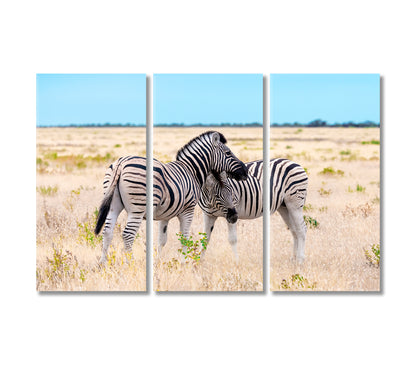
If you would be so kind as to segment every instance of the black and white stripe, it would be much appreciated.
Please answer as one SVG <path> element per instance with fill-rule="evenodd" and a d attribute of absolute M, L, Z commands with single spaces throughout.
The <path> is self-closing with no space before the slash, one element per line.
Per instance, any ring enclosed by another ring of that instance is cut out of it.
<path fill-rule="evenodd" d="M 209 131 L 193 139 L 178 151 L 176 161 L 164 164 L 155 159 L 153 170 L 153 219 L 160 221 L 159 228 L 158 251 L 166 244 L 168 223 L 171 218 L 176 217 L 180 220 L 180 230 L 184 236 L 188 237 L 195 207 L 200 197 L 201 188 L 210 172 L 226 172 L 228 176 L 239 180 L 247 178 L 247 167 L 230 150 L 225 144 L 226 140 L 224 136 L 217 132 Z M 137 231 L 142 221 L 145 217 L 146 203 L 146 159 L 141 157 L 129 156 L 120 159 L 108 169 L 104 182 L 105 195 L 101 205 L 95 231 L 97 235 L 104 224 L 103 239 L 103 250 L 100 262 L 105 262 L 108 248 L 111 241 L 116 220 L 122 209 L 126 209 L 128 215 L 126 227 L 123 232 L 123 238 L 126 251 L 130 251 Z"/>
<path fill-rule="evenodd" d="M 204 213 L 204 229 L 209 239 L 217 217 L 227 217 L 224 208 L 230 206 L 230 201 L 234 204 L 239 219 L 254 219 L 262 216 L 263 212 L 263 160 L 246 163 L 249 177 L 244 181 L 227 180 L 220 182 L 217 177 L 207 183 L 203 187 L 202 197 L 199 204 Z M 303 209 L 307 192 L 308 178 L 304 169 L 299 165 L 287 159 L 271 159 L 270 164 L 270 213 L 279 212 L 291 231 L 294 238 L 294 253 L 299 263 L 304 261 L 304 249 L 306 234 L 306 226 L 303 219 Z M 237 244 L 236 223 L 230 222 L 227 218 L 229 229 L 229 240 L 237 259 Z M 230 187 L 232 191 L 231 199 L 227 194 L 217 192 Z"/>

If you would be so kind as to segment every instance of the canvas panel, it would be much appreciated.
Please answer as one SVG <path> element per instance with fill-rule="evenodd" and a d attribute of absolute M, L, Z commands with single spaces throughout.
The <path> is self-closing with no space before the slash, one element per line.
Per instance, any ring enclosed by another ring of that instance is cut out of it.
<path fill-rule="evenodd" d="M 262 100 L 262 74 L 155 74 L 154 79 L 154 115 L 153 142 L 154 158 L 165 164 L 175 160 L 179 150 L 192 139 L 208 131 L 220 132 L 226 139 L 226 144 L 239 160 L 246 162 L 263 159 Z M 175 218 L 170 219 L 166 231 L 166 244 L 158 251 L 159 234 L 166 228 L 160 221 L 154 221 L 153 228 L 154 267 L 153 288 L 158 291 L 263 291 L 263 232 L 262 217 L 250 220 L 242 219 L 237 221 L 237 250 L 238 260 L 232 248 L 234 240 L 229 241 L 229 232 L 227 220 L 223 217 L 218 218 L 214 224 L 204 227 L 203 211 L 197 203 L 190 229 L 190 239 L 183 245 L 179 220 Z M 205 236 L 214 225 L 210 241 L 204 249 Z M 159 176 L 155 171 L 154 177 Z"/>
<path fill-rule="evenodd" d="M 102 229 L 98 235 L 94 233 L 103 197 L 103 182 L 108 179 L 110 185 L 113 170 L 107 168 L 112 164 L 116 165 L 118 158 L 129 155 L 146 157 L 146 78 L 144 74 L 38 74 L 37 79 L 37 152 L 36 168 L 37 238 L 37 257 L 36 270 L 37 291 L 146 291 L 145 223 L 140 226 L 130 254 L 123 253 L 123 233 L 127 219 L 124 209 L 114 224 L 114 234 L 107 254 L 101 264 L 103 241 Z M 115 190 L 115 196 L 119 191 L 120 181 Z M 140 189 L 146 193 L 146 185 Z"/>

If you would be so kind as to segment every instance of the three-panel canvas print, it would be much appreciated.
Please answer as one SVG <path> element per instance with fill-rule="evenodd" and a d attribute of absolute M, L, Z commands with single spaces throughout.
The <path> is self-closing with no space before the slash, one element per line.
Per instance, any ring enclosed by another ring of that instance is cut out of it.
<path fill-rule="evenodd" d="M 260 74 L 67 74 L 37 74 L 36 203 L 36 290 L 44 291 L 219 292 L 251 292 L 380 291 L 380 157 L 380 76 L 376 74 L 271 74 L 267 78 Z"/>

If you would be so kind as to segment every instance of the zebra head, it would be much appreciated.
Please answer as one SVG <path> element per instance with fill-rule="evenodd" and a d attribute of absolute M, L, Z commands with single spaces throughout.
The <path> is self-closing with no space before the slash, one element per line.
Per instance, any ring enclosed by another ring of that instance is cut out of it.
<path fill-rule="evenodd" d="M 179 150 L 176 157 L 176 160 L 187 164 L 191 171 L 194 172 L 199 184 L 202 187 L 209 173 L 213 171 L 219 173 L 225 171 L 228 177 L 238 180 L 247 180 L 248 170 L 245 164 L 235 156 L 227 146 L 225 137 L 221 134 L 215 131 L 208 131 L 198 136 L 190 141 Z"/>
<path fill-rule="evenodd" d="M 211 172 L 208 176 L 206 181 L 202 188 L 202 200 L 206 208 L 210 208 L 221 212 L 229 223 L 236 223 L 238 216 L 235 206 L 237 203 L 237 199 L 233 193 L 233 189 L 228 180 L 226 171 L 219 174 L 216 172 Z"/>
<path fill-rule="evenodd" d="M 211 132 L 212 136 L 213 153 L 212 158 L 211 171 L 217 172 L 217 174 L 225 171 L 228 177 L 235 179 L 238 181 L 242 180 L 246 180 L 248 175 L 248 170 L 245 164 L 240 160 L 236 157 L 226 144 L 226 140 L 224 136 L 217 132 Z"/>

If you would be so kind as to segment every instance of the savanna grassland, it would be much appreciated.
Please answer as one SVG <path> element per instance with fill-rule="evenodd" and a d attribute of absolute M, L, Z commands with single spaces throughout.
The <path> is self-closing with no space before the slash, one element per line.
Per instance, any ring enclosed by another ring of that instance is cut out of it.
<path fill-rule="evenodd" d="M 270 219 L 270 286 L 273 291 L 376 291 L 380 289 L 380 160 L 379 129 L 307 128 L 270 128 L 270 157 L 287 157 L 305 167 L 309 177 L 309 185 L 304 214 L 308 226 L 305 263 L 300 266 L 291 262 L 293 238 L 277 212 Z M 124 211 L 118 219 L 106 267 L 98 267 L 98 260 L 101 253 L 101 236 L 96 237 L 93 232 L 98 208 L 101 202 L 103 177 L 107 167 L 120 156 L 129 155 L 146 156 L 145 128 L 38 128 L 36 169 L 37 241 L 36 288 L 41 291 L 145 291 L 146 283 L 145 222 L 141 227 L 133 246 L 133 259 L 127 259 L 123 253 L 122 232 L 127 218 Z M 263 287 L 263 219 L 240 220 L 238 224 L 238 240 L 239 264 L 235 260 L 228 239 L 228 231 L 225 219 L 218 218 L 203 261 L 180 264 L 178 249 L 182 248 L 178 236 L 179 224 L 177 219 L 172 219 L 168 228 L 168 241 L 161 254 L 154 254 L 153 275 L 155 291 L 261 291 Z M 263 154 L 263 128 L 225 127 L 216 129 L 224 134 L 231 149 L 244 162 L 261 159 Z M 154 157 L 163 162 L 174 161 L 178 149 L 207 128 L 167 128 L 155 127 L 153 139 Z M 203 226 L 201 209 L 197 206 L 191 230 L 192 239 L 200 241 Z M 154 249 L 157 242 L 157 221 L 153 225 Z"/>
<path fill-rule="evenodd" d="M 282 128 L 271 128 L 270 137 L 270 158 L 281 157 L 291 159 L 304 167 L 308 173 L 309 184 L 304 213 L 308 228 L 306 240 L 306 260 L 302 267 L 291 262 L 293 239 L 278 212 L 271 217 L 270 238 L 270 275 L 271 289 L 281 291 L 380 291 L 380 130 L 375 128 L 306 128 L 302 129 Z"/>
<path fill-rule="evenodd" d="M 108 263 L 106 267 L 99 267 L 98 263 L 102 242 L 101 235 L 97 237 L 93 234 L 97 211 L 103 196 L 102 182 L 107 167 L 120 156 L 131 154 L 141 156 L 146 156 L 146 128 L 37 128 L 37 135 L 36 183 L 37 223 L 37 247 L 36 286 L 38 291 L 146 291 L 145 223 L 139 230 L 139 237 L 135 242 L 133 248 L 133 259 L 127 259 L 122 250 L 123 244 L 121 235 L 126 221 L 126 214 L 122 211 L 116 226 L 112 243 L 109 250 Z"/>
<path fill-rule="evenodd" d="M 238 224 L 238 243 L 239 261 L 237 265 L 228 238 L 228 228 L 225 218 L 218 218 L 203 260 L 198 263 L 189 258 L 185 264 L 180 264 L 178 250 L 182 247 L 177 234 L 179 230 L 179 221 L 175 218 L 170 221 L 168 228 L 168 241 L 161 254 L 154 253 L 154 290 L 163 291 L 263 291 L 263 222 L 262 218 L 246 221 L 240 220 Z M 245 162 L 253 160 L 263 159 L 263 128 L 224 127 L 213 129 L 222 133 L 227 139 L 227 144 L 240 160 Z M 177 151 L 190 140 L 209 129 L 194 127 L 189 128 L 175 127 L 164 128 L 156 126 L 153 130 L 153 145 L 154 157 L 160 161 L 167 162 L 175 159 Z M 203 238 L 199 233 L 203 231 L 203 218 L 201 209 L 197 205 L 191 229 L 191 235 L 194 241 L 199 241 Z M 153 229 L 154 249 L 157 243 L 158 223 L 154 220 Z"/>

